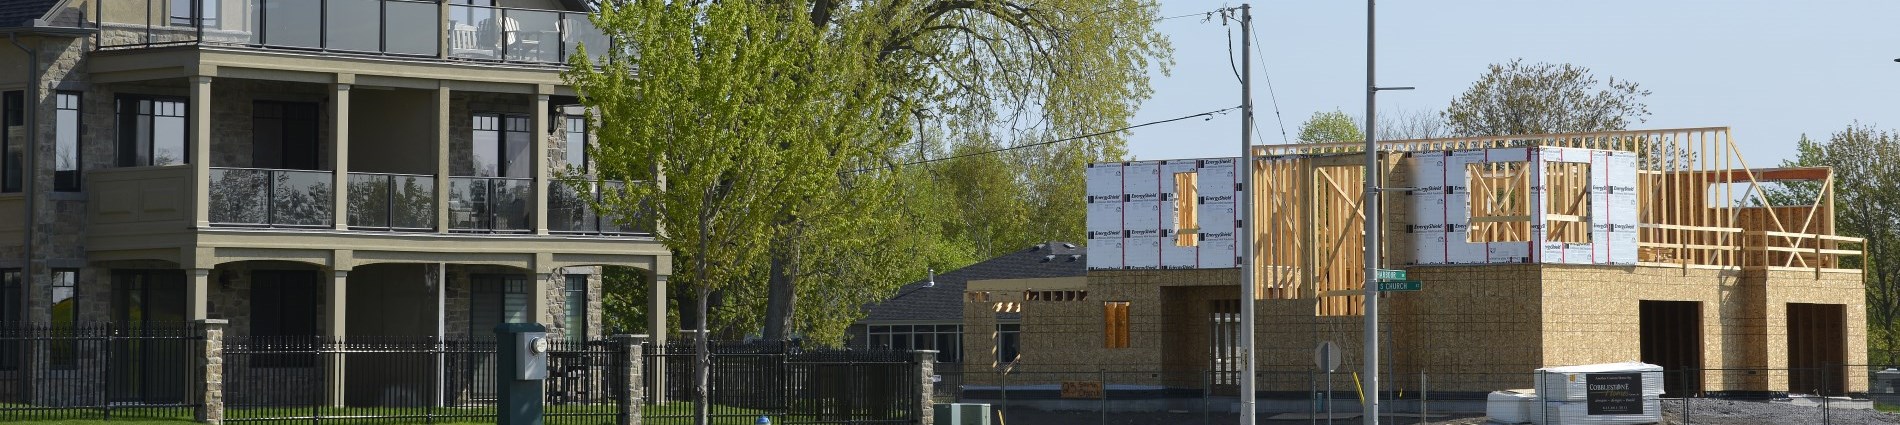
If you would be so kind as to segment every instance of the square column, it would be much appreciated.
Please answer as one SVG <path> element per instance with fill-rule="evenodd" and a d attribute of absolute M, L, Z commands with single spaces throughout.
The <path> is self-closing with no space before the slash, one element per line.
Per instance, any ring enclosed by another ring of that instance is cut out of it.
<path fill-rule="evenodd" d="M 449 232 L 450 225 L 449 204 L 450 149 L 451 109 L 450 111 L 451 93 L 447 85 L 439 85 L 435 94 L 434 107 L 436 114 L 436 150 L 435 200 L 437 233 L 445 234 Z"/>
<path fill-rule="evenodd" d="M 334 203 L 333 208 L 333 221 L 335 230 L 348 230 L 348 174 L 351 86 L 347 81 L 353 81 L 353 75 L 342 74 L 337 76 L 338 83 L 334 84 L 334 91 L 331 104 L 332 111 L 333 159 L 332 157 Z"/>
<path fill-rule="evenodd" d="M 662 356 L 653 358 L 650 365 L 653 371 L 651 378 L 654 390 L 652 394 L 647 394 L 654 404 L 666 401 L 666 369 L 664 354 L 670 331 L 667 327 L 667 277 L 647 270 L 649 288 L 648 293 L 648 331 L 653 349 Z"/>
<path fill-rule="evenodd" d="M 545 235 L 549 232 L 547 219 L 550 171 L 549 166 L 549 131 L 550 127 L 548 117 L 550 97 L 547 93 L 536 94 L 532 111 L 533 151 L 533 178 L 534 194 L 533 227 L 535 234 Z"/>
<path fill-rule="evenodd" d="M 208 294 L 210 286 L 210 276 L 211 269 L 190 269 L 189 274 L 189 280 L 186 288 L 187 320 L 200 321 L 208 319 Z"/>
<path fill-rule="evenodd" d="M 338 348 L 344 348 L 346 331 L 347 283 L 348 270 L 334 270 L 332 279 L 325 292 L 324 333 L 324 343 L 333 344 Z M 345 375 L 346 365 L 343 353 L 326 353 L 323 358 L 326 388 L 324 390 L 326 404 L 333 407 L 343 407 L 345 398 Z"/>
<path fill-rule="evenodd" d="M 192 211 L 193 225 L 197 228 L 209 228 L 210 172 L 212 132 L 211 127 L 211 98 L 212 78 L 208 76 L 191 76 L 189 80 L 189 143 L 187 147 L 190 166 L 192 167 L 193 185 Z M 193 316 L 199 319 L 203 316 Z"/>

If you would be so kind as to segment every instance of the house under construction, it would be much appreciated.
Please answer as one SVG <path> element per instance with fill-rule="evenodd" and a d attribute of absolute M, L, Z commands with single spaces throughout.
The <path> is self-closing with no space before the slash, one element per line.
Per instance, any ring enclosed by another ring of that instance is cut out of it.
<path fill-rule="evenodd" d="M 1404 269 L 1423 290 L 1388 293 L 1382 301 L 1387 370 L 1400 377 L 1429 372 L 1433 391 L 1476 391 L 1533 387 L 1531 371 L 1540 367 L 1640 360 L 1668 368 L 1667 391 L 1836 393 L 1866 391 L 1868 377 L 1845 373 L 1839 365 L 1866 363 L 1860 239 L 1835 235 L 1831 169 L 1823 168 L 1754 168 L 1739 155 L 1728 128 L 1690 129 L 1392 141 L 1379 144 L 1383 268 Z M 1237 158 L 1097 163 L 1088 168 L 1088 276 L 1084 279 L 995 282 L 970 286 L 965 295 L 965 385 L 1026 384 L 1097 380 L 1105 369 L 1123 383 L 1233 393 L 1240 379 L 1239 315 L 1242 255 L 1255 266 L 1256 343 L 1262 393 L 1302 392 L 1309 388 L 1316 344 L 1333 340 L 1346 349 L 1342 370 L 1359 370 L 1364 276 L 1362 195 L 1365 160 L 1362 143 L 1258 146 L 1247 168 L 1256 183 L 1252 211 L 1238 211 Z M 995 338 L 979 338 L 981 330 L 1007 327 L 1014 358 L 999 358 Z M 1237 237 L 1254 237 L 1254 252 L 1237 252 Z M 1771 187 L 1784 187 L 1806 199 L 1768 195 Z M 1238 235 L 1242 220 L 1253 221 L 1252 234 Z M 982 371 L 1029 371 L 1010 378 Z"/>

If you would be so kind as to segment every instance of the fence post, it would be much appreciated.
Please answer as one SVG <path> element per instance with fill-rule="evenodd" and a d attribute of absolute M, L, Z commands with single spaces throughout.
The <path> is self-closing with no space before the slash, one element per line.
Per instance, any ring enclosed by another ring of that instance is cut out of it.
<path fill-rule="evenodd" d="M 641 421 L 641 410 L 644 399 L 642 383 L 644 353 L 638 337 L 634 335 L 617 334 L 610 337 L 617 343 L 618 353 L 624 361 L 622 365 L 622 387 L 618 393 L 618 412 L 617 425 L 639 425 Z"/>
<path fill-rule="evenodd" d="M 195 353 L 200 357 L 196 363 L 197 374 L 203 378 L 197 395 L 199 402 L 194 412 L 194 421 L 202 423 L 217 425 L 222 423 L 224 406 L 223 391 L 223 333 L 228 321 L 221 319 L 201 319 L 197 321 L 197 336 L 200 340 L 201 352 Z"/>
<path fill-rule="evenodd" d="M 934 425 L 934 414 L 932 410 L 934 402 L 933 391 L 934 362 L 938 351 L 932 350 L 913 350 L 914 357 L 913 362 L 917 364 L 918 384 L 913 414 L 914 423 L 924 425 Z"/>

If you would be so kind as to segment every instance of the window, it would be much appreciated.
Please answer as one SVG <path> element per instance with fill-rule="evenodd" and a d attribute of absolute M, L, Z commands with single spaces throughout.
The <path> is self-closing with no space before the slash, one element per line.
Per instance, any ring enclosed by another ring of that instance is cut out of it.
<path fill-rule="evenodd" d="M 50 322 L 53 328 L 62 333 L 76 331 L 78 312 L 75 290 L 78 271 L 75 269 L 53 269 L 51 277 L 51 313 Z M 79 353 L 74 345 L 74 339 L 61 338 L 53 341 L 50 348 L 50 362 L 54 368 L 67 369 L 75 367 Z"/>
<path fill-rule="evenodd" d="M 250 335 L 258 337 L 305 337 L 318 335 L 319 300 L 323 300 L 319 282 L 319 273 L 315 271 L 293 271 L 260 270 L 251 272 L 251 289 L 250 304 L 251 324 Z"/>
<path fill-rule="evenodd" d="M 1578 243 L 1590 243 L 1592 239 L 1590 191 L 1590 163 L 1551 162 L 1545 164 L 1545 186 L 1547 240 L 1553 242 Z"/>
<path fill-rule="evenodd" d="M 940 324 L 938 325 L 872 325 L 867 327 L 868 344 L 866 348 L 890 350 L 937 350 L 936 361 L 942 363 L 953 363 L 961 361 L 962 333 L 961 325 Z"/>
<path fill-rule="evenodd" d="M 1129 301 L 1104 302 L 1105 332 L 1105 348 L 1128 348 L 1130 344 L 1129 315 Z"/>
<path fill-rule="evenodd" d="M 172 25 L 195 26 L 194 21 L 200 20 L 195 18 L 201 18 L 205 27 L 218 27 L 219 5 L 220 0 L 172 0 L 170 16 Z"/>
<path fill-rule="evenodd" d="M 998 323 L 996 327 L 996 346 L 995 351 L 998 363 L 1012 363 L 1019 358 L 1020 343 L 1019 337 L 1020 331 L 1020 323 Z"/>
<path fill-rule="evenodd" d="M 1467 163 L 1466 172 L 1469 195 L 1468 200 L 1469 226 L 1467 242 L 1525 242 L 1531 240 L 1531 219 L 1528 201 L 1532 185 L 1526 162 L 1512 162 Z"/>
<path fill-rule="evenodd" d="M 22 277 L 20 269 L 0 270 L 0 321 L 11 323 L 21 322 L 22 299 L 20 290 Z M 17 370 L 19 364 L 20 346 L 18 340 L 10 340 L 0 341 L 0 370 Z"/>
<path fill-rule="evenodd" d="M 117 100 L 118 136 L 118 165 L 122 167 L 174 165 L 187 163 L 188 154 L 187 115 L 187 103 L 185 99 L 126 95 Z"/>
<path fill-rule="evenodd" d="M 472 159 L 476 176 L 487 177 L 529 177 L 532 164 L 530 157 L 530 118 L 518 115 L 475 114 L 473 118 Z"/>
<path fill-rule="evenodd" d="M 30 144 L 25 128 L 24 92 L 20 91 L 0 92 L 0 151 L 4 151 L 4 162 L 0 164 L 0 192 L 17 192 L 22 191 L 24 155 L 26 146 Z"/>
<path fill-rule="evenodd" d="M 566 275 L 566 285 L 564 293 L 564 329 L 567 339 L 575 341 L 584 341 L 587 337 L 587 297 L 588 275 L 576 274 Z"/>
<path fill-rule="evenodd" d="M 1175 226 L 1176 238 L 1176 245 L 1181 247 L 1198 246 L 1200 229 L 1198 223 L 1198 173 L 1192 172 L 1174 173 L 1174 182 L 1176 190 L 1175 209 L 1177 213 Z"/>
<path fill-rule="evenodd" d="M 568 115 L 565 119 L 565 157 L 567 166 L 573 168 L 578 172 L 585 172 L 587 168 L 587 157 L 586 153 L 587 137 L 587 122 L 584 116 L 574 115 Z"/>
<path fill-rule="evenodd" d="M 531 283 L 526 277 L 511 275 L 476 275 L 471 278 L 474 288 L 470 306 L 471 310 L 471 338 L 479 340 L 492 340 L 495 335 L 495 328 L 503 323 L 522 323 L 531 321 L 528 315 L 528 299 Z"/>
<path fill-rule="evenodd" d="M 55 135 L 56 136 L 54 190 L 71 192 L 80 190 L 80 155 L 79 138 L 81 133 L 80 94 L 76 92 L 62 92 L 56 93 Z"/>

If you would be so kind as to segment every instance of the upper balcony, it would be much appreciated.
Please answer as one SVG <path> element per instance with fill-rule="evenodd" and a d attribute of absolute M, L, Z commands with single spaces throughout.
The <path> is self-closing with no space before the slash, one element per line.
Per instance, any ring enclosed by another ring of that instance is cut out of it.
<path fill-rule="evenodd" d="M 88 22 L 100 29 L 95 44 L 99 50 L 129 50 L 184 45 L 215 46 L 311 52 L 422 61 L 451 61 L 494 64 L 563 66 L 585 46 L 596 59 L 609 51 L 610 40 L 590 22 L 586 10 L 552 10 L 493 6 L 493 1 L 447 0 L 86 0 L 75 6 L 81 24 Z M 546 8 L 566 7 L 559 2 L 546 0 Z M 537 2 L 517 1 L 509 4 L 533 4 Z"/>

